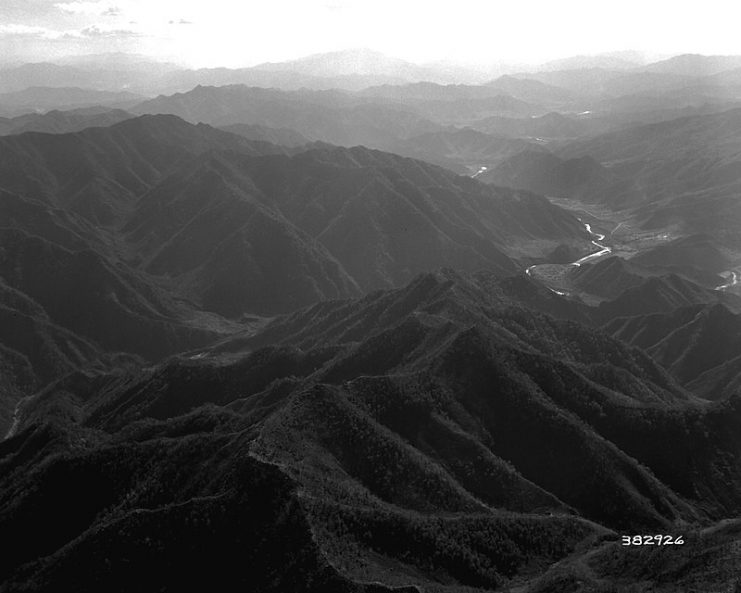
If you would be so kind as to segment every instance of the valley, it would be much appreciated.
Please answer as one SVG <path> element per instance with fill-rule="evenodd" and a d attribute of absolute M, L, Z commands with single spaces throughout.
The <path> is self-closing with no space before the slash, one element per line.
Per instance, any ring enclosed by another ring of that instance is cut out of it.
<path fill-rule="evenodd" d="M 584 222 L 582 218 L 578 218 L 592 238 L 591 245 L 596 249 L 569 263 L 561 264 L 552 263 L 534 264 L 526 268 L 527 275 L 541 282 L 561 296 L 566 296 L 578 291 L 569 284 L 568 271 L 572 268 L 596 261 L 606 256 L 612 255 L 627 259 L 643 250 L 659 245 L 671 240 L 669 233 L 663 232 L 657 233 L 631 232 L 632 227 L 630 221 L 626 220 L 624 213 L 596 209 L 592 206 L 572 199 L 547 197 L 551 202 L 592 222 Z M 598 232 L 592 229 L 593 225 L 604 232 Z"/>
<path fill-rule="evenodd" d="M 526 270 L 527 274 L 563 296 L 571 294 L 577 295 L 589 302 L 596 303 L 592 295 L 579 294 L 579 289 L 569 282 L 568 273 L 570 269 L 612 255 L 629 261 L 643 252 L 649 251 L 659 246 L 670 244 L 674 240 L 681 237 L 681 230 L 675 227 L 650 230 L 640 228 L 639 223 L 635 218 L 631 219 L 630 214 L 623 211 L 615 211 L 567 198 L 557 198 L 551 197 L 547 198 L 553 203 L 591 222 L 585 222 L 579 218 L 593 238 L 592 245 L 598 249 L 566 264 L 543 263 L 530 265 Z M 735 268 L 718 272 L 718 283 L 708 288 L 733 292 L 741 279 L 741 275 Z M 732 251 L 732 261 L 741 262 L 741 252 Z M 592 231 L 593 224 L 600 232 Z"/>

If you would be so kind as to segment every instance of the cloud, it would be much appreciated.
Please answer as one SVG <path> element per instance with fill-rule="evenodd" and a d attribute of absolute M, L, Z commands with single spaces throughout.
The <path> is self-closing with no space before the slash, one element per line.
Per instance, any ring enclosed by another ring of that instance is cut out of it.
<path fill-rule="evenodd" d="M 48 30 L 46 28 L 19 24 L 5 24 L 0 26 L 0 34 L 13 35 L 33 35 L 40 34 Z"/>
<path fill-rule="evenodd" d="M 97 17 L 101 16 L 110 17 L 124 17 L 127 11 L 129 2 L 126 0 L 67 0 L 62 2 L 55 2 L 54 7 L 66 15 L 82 18 L 87 17 Z"/>
<path fill-rule="evenodd" d="M 75 0 L 68 2 L 57 2 L 54 6 L 64 12 L 82 15 L 99 15 L 110 9 L 115 7 L 106 2 L 100 1 L 87 1 Z"/>
<path fill-rule="evenodd" d="M 129 45 L 140 51 L 185 60 L 197 65 L 241 65 L 295 58 L 306 54 L 363 46 L 412 61 L 452 60 L 483 63 L 509 61 L 536 63 L 580 53 L 596 53 L 631 47 L 654 53 L 741 53 L 741 38 L 737 33 L 736 5 L 728 0 L 705 0 L 700 12 L 690 3 L 685 5 L 667 0 L 627 0 L 598 9 L 594 0 L 570 0 L 566 4 L 545 0 L 532 0 L 528 3 L 461 0 L 454 2 L 431 2 L 422 0 L 255 0 L 155 0 L 0 0 L 0 37 L 16 54 L 43 55 L 46 45 L 63 45 L 59 40 L 86 46 Z M 245 23 L 251 23 L 250 34 L 245 36 Z M 671 26 L 667 26 L 666 14 L 671 14 Z"/>
<path fill-rule="evenodd" d="M 93 25 L 94 26 L 87 27 L 77 32 L 77 35 L 84 38 L 98 39 L 109 38 L 128 38 L 141 36 L 140 32 L 126 29 L 106 29 Z"/>
<path fill-rule="evenodd" d="M 77 39 L 116 39 L 141 37 L 141 33 L 130 29 L 118 29 L 102 27 L 93 25 L 80 29 L 56 30 L 38 26 L 32 26 L 21 24 L 0 24 L 0 37 L 8 38 L 11 37 L 42 40 Z"/>
<path fill-rule="evenodd" d="M 2 20 L 7 22 L 36 21 L 54 17 L 59 15 L 60 11 L 59 6 L 74 0 L 2 0 L 0 11 Z"/>
<path fill-rule="evenodd" d="M 31 26 L 20 24 L 5 24 L 0 26 L 0 36 L 7 37 L 23 37 L 39 39 L 56 39 L 64 34 L 41 26 Z"/>

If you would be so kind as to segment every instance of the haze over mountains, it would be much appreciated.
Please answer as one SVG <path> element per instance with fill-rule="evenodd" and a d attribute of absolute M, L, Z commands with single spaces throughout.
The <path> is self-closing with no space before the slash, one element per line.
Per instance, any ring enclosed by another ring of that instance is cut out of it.
<path fill-rule="evenodd" d="M 0 434 L 0 533 L 13 544 L 0 565 L 0 591 L 167 591 L 184 590 L 473 592 L 733 591 L 741 586 L 741 238 L 741 56 L 681 55 L 647 63 L 637 52 L 586 55 L 503 72 L 444 64 L 416 64 L 367 50 L 349 50 L 242 68 L 188 69 L 138 56 L 107 54 L 8 67 L 0 73 Z M 685 543 L 625 546 L 622 537 L 657 533 Z"/>

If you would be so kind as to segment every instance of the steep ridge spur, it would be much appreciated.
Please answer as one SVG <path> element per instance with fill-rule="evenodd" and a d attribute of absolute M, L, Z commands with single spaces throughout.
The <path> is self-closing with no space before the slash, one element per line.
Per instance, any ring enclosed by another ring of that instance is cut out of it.
<path fill-rule="evenodd" d="M 741 378 L 741 317 L 721 304 L 711 305 L 699 305 L 683 307 L 670 312 L 659 312 L 648 315 L 613 320 L 605 326 L 605 330 L 621 340 L 641 347 L 684 385 L 698 395 L 710 399 L 724 399 L 736 392 Z"/>

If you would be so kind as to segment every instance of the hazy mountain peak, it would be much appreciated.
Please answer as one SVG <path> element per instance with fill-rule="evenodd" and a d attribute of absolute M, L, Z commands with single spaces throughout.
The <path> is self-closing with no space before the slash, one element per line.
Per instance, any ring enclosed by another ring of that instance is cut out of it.
<path fill-rule="evenodd" d="M 293 71 L 310 76 L 325 77 L 348 76 L 352 75 L 379 76 L 384 75 L 409 80 L 428 80 L 437 78 L 435 71 L 401 59 L 390 57 L 382 53 L 372 50 L 362 48 L 315 54 L 294 60 L 275 63 L 266 63 L 253 67 L 257 70 L 280 71 Z"/>
<path fill-rule="evenodd" d="M 650 64 L 642 68 L 643 71 L 650 72 L 656 72 L 688 76 L 708 76 L 735 69 L 741 67 L 741 55 L 712 55 L 712 56 L 697 54 L 682 54 Z"/>
<path fill-rule="evenodd" d="M 625 57 L 613 54 L 601 54 L 597 55 L 579 55 L 547 62 L 539 66 L 536 70 L 543 71 L 554 71 L 593 68 L 600 68 L 614 70 L 628 70 L 636 67 L 640 65 L 640 61 L 629 59 L 636 57 L 629 54 L 630 58 Z"/>
<path fill-rule="evenodd" d="M 177 64 L 162 61 L 141 53 L 132 53 L 118 51 L 114 52 L 106 52 L 95 54 L 72 55 L 63 57 L 56 60 L 56 64 L 87 68 L 122 68 L 161 67 L 177 68 Z"/>

